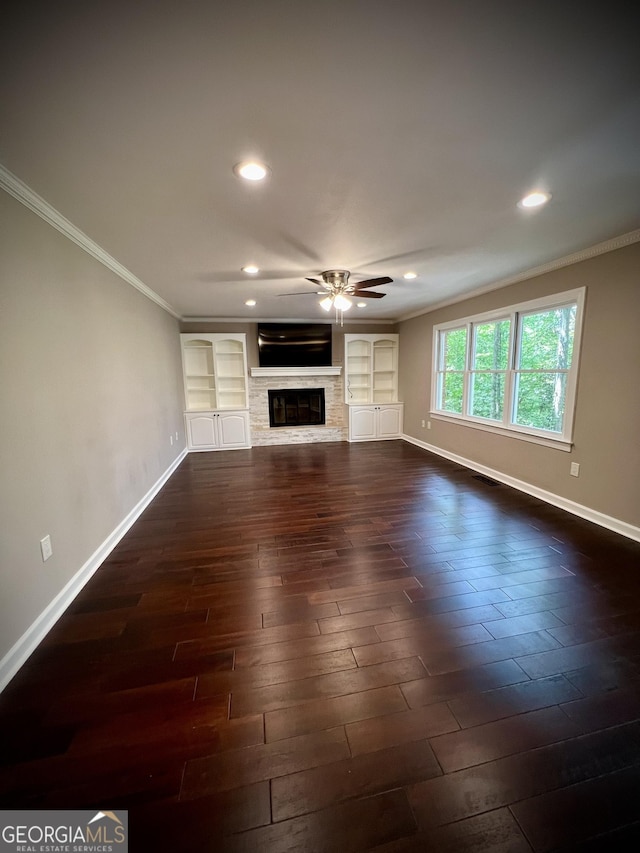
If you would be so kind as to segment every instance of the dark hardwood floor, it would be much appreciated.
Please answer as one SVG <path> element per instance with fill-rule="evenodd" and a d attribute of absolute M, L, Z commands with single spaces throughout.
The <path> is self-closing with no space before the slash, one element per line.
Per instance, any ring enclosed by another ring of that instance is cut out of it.
<path fill-rule="evenodd" d="M 189 456 L 1 696 L 0 800 L 3 808 L 128 808 L 132 850 L 211 851 L 496 851 L 588 851 L 637 849 L 640 830 L 640 545 L 399 441 L 379 443 L 295 445 Z"/>

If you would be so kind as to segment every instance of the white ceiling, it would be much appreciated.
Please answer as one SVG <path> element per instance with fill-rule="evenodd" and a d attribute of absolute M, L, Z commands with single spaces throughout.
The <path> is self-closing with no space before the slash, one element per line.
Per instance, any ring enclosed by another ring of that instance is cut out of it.
<path fill-rule="evenodd" d="M 216 0 L 29 3 L 4 18 L 0 71 L 0 162 L 185 317 L 327 319 L 315 296 L 278 296 L 308 289 L 304 278 L 338 266 L 352 271 L 352 281 L 388 274 L 387 296 L 350 312 L 353 319 L 397 319 L 506 280 L 637 228 L 640 224 L 640 56 L 637 4 L 589 4 L 475 0 L 315 0 Z M 247 157 L 265 160 L 273 172 L 263 184 L 246 184 L 232 174 L 232 166 Z M 554 194 L 546 208 L 525 214 L 515 204 L 528 190 L 541 187 Z M 263 272 L 250 279 L 239 268 L 255 263 Z M 419 275 L 412 283 L 401 278 L 408 269 Z"/>

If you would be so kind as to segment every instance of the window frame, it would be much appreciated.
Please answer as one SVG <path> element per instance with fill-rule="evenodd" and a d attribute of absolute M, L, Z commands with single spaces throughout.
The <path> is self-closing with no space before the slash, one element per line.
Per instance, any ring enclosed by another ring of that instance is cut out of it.
<path fill-rule="evenodd" d="M 478 429 L 567 451 L 572 449 L 577 387 L 580 358 L 586 287 L 582 287 L 434 325 L 432 357 L 430 415 L 433 419 L 456 423 Z M 533 313 L 540 313 L 571 305 L 576 307 L 571 366 L 566 371 L 563 429 L 561 433 L 513 423 L 515 404 L 516 377 L 522 370 L 518 365 L 522 318 Z M 507 370 L 504 374 L 505 382 L 502 422 L 470 414 L 472 380 L 473 374 L 489 372 L 472 368 L 477 326 L 502 320 L 510 320 Z M 466 346 L 463 384 L 462 413 L 456 413 L 438 408 L 443 378 L 447 372 L 442 362 L 444 333 L 466 327 Z"/>

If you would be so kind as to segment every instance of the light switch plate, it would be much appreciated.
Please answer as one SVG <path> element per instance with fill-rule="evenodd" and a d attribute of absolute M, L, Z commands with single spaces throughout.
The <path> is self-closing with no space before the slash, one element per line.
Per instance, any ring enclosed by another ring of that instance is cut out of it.
<path fill-rule="evenodd" d="M 53 552 L 52 547 L 51 538 L 49 534 L 42 539 L 40 541 L 43 562 L 47 560 L 51 557 Z"/>

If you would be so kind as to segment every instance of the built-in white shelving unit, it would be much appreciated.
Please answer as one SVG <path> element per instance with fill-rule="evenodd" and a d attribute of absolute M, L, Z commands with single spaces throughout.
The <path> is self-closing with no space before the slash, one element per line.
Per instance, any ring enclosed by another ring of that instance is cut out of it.
<path fill-rule="evenodd" d="M 241 333 L 219 334 L 202 334 L 181 334 L 185 400 L 185 421 L 189 448 L 193 450 L 214 450 L 250 446 L 248 403 L 248 377 L 246 353 L 246 335 Z"/>
<path fill-rule="evenodd" d="M 345 335 L 345 402 L 348 408 L 349 441 L 377 440 L 402 437 L 403 404 L 398 402 L 398 359 L 399 337 L 396 333 L 383 335 Z"/>

